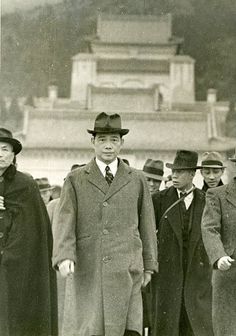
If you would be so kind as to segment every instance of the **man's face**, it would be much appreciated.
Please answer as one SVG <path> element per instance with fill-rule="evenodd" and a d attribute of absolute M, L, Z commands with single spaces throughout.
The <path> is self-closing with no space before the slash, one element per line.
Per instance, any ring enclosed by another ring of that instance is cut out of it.
<path fill-rule="evenodd" d="M 223 174 L 224 170 L 223 168 L 202 168 L 201 171 L 201 173 L 205 182 L 209 188 L 217 187 Z"/>
<path fill-rule="evenodd" d="M 97 133 L 93 139 L 91 140 L 94 147 L 96 157 L 100 160 L 107 164 L 109 164 L 114 161 L 117 157 L 122 147 L 124 141 L 118 133 L 112 133 L 108 134 L 104 133 Z"/>
<path fill-rule="evenodd" d="M 147 182 L 150 193 L 153 193 L 159 191 L 161 183 L 161 181 L 160 180 L 156 180 L 152 178 L 148 177 L 146 177 Z"/>
<path fill-rule="evenodd" d="M 52 190 L 46 190 L 46 189 L 44 190 L 40 190 L 40 193 L 43 200 L 46 206 L 49 202 L 51 197 L 52 192 L 50 191 Z"/>
<path fill-rule="evenodd" d="M 14 158 L 14 154 L 12 145 L 8 143 L 2 142 L 0 142 L 0 170 L 4 171 L 6 169 L 12 164 Z"/>
<path fill-rule="evenodd" d="M 195 171 L 191 170 L 174 170 L 176 169 L 172 170 L 172 176 L 173 186 L 178 189 L 182 191 L 184 191 L 190 189 L 192 185 L 192 181 L 195 174 Z"/>

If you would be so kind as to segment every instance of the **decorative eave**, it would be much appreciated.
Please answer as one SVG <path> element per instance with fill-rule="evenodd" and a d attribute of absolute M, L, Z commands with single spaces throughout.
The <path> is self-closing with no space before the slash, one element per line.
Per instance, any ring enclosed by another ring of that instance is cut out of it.
<path fill-rule="evenodd" d="M 191 57 L 187 55 L 175 55 L 174 57 L 170 58 L 170 63 L 195 63 L 195 60 Z"/>
<path fill-rule="evenodd" d="M 148 46 L 154 47 L 158 47 L 158 48 L 162 47 L 166 47 L 179 45 L 183 43 L 185 39 L 176 37 L 174 38 L 170 38 L 168 41 L 164 42 L 160 42 L 158 43 L 150 41 L 146 41 L 143 43 L 122 42 L 107 42 L 102 41 L 97 38 L 93 40 L 91 40 L 91 46 L 95 45 L 104 46 L 108 46 L 119 47 L 123 46 L 142 47 L 150 47 Z"/>
<path fill-rule="evenodd" d="M 97 56 L 91 53 L 79 53 L 75 55 L 72 58 L 73 61 L 80 60 L 97 60 Z"/>

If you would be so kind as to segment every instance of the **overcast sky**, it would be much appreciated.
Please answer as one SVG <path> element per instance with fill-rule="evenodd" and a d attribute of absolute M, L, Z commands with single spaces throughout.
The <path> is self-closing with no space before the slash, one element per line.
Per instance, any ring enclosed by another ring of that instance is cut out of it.
<path fill-rule="evenodd" d="M 51 4 L 56 3 L 61 1 L 63 0 L 0 0 L 1 4 L 2 14 L 13 11 L 20 8 L 25 9 L 29 9 L 35 6 L 42 5 L 46 3 L 50 3 Z"/>

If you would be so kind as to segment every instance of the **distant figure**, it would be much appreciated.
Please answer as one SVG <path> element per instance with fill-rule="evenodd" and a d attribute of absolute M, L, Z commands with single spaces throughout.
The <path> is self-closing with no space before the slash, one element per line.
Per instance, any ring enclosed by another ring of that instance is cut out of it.
<path fill-rule="evenodd" d="M 51 186 L 47 177 L 43 177 L 41 178 L 36 178 L 35 180 L 38 185 L 40 192 L 42 198 L 46 206 L 52 199 L 52 193 L 53 187 Z"/>
<path fill-rule="evenodd" d="M 18 140 L 13 138 L 12 134 L 8 129 L 0 128 L 0 336 L 42 336 L 57 335 L 56 296 L 56 275 L 51 266 L 52 239 L 50 223 L 45 206 L 40 195 L 38 187 L 32 177 L 18 171 L 13 163 L 17 154 L 22 150 L 22 145 Z"/>
<path fill-rule="evenodd" d="M 232 336 L 236 335 L 236 177 L 229 184 L 221 186 L 217 188 L 209 188 L 206 195 L 206 206 L 203 214 L 202 223 L 202 231 L 203 241 L 211 263 L 213 267 L 212 285 L 213 287 L 213 302 L 212 306 L 214 334 L 216 336 Z M 229 159 L 236 164 L 236 156 Z"/>
<path fill-rule="evenodd" d="M 160 187 L 162 181 L 166 181 L 166 178 L 162 175 L 164 175 L 164 165 L 163 161 L 159 160 L 147 159 L 144 165 L 143 170 L 144 174 L 145 174 L 149 189 L 150 192 L 153 193 L 159 191 Z"/>
<path fill-rule="evenodd" d="M 165 184 L 165 188 L 168 188 L 172 186 L 173 185 L 172 176 L 170 173 L 166 178 Z"/>
<path fill-rule="evenodd" d="M 96 156 L 85 166 L 68 174 L 63 187 L 59 207 L 59 213 L 54 233 L 54 250 L 53 265 L 64 277 L 71 276 L 74 293 L 70 297 L 74 298 L 75 308 L 71 310 L 71 303 L 64 313 L 65 325 L 68 318 L 67 328 L 63 329 L 65 335 L 94 336 L 92 335 L 129 336 L 142 335 L 142 308 L 141 287 L 147 285 L 151 278 L 151 274 L 156 270 L 156 255 L 157 251 L 153 206 L 147 184 L 142 173 L 124 163 L 118 156 L 124 141 L 123 136 L 130 131 L 121 127 L 121 117 L 117 114 L 109 115 L 101 112 L 96 118 L 93 130 L 88 130 L 88 134 L 92 134 L 91 142 Z"/>
<path fill-rule="evenodd" d="M 223 163 L 223 160 L 219 152 L 205 152 L 203 155 L 201 165 L 201 173 L 203 177 L 204 181 L 204 186 L 203 184 L 202 190 L 206 192 L 209 188 L 214 188 L 223 185 L 221 178 L 224 172 L 225 167 Z"/>
<path fill-rule="evenodd" d="M 60 198 L 61 191 L 62 187 L 58 185 L 53 185 L 52 187 L 52 191 L 51 196 L 52 200 Z"/>

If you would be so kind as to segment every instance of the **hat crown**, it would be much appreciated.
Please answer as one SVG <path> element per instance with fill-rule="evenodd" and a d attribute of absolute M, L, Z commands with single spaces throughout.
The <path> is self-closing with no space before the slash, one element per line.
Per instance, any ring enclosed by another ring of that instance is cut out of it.
<path fill-rule="evenodd" d="M 194 151 L 182 150 L 178 150 L 176 153 L 175 159 L 173 164 L 169 164 L 165 165 L 169 168 L 174 169 L 196 169 L 197 167 L 198 157 L 198 153 Z"/>
<path fill-rule="evenodd" d="M 204 154 L 203 152 L 202 161 L 209 160 L 214 160 L 223 161 L 222 157 L 221 157 L 220 153 L 216 152 L 205 152 Z"/>
<path fill-rule="evenodd" d="M 127 129 L 122 129 L 121 124 L 121 118 L 119 114 L 115 114 L 109 115 L 104 112 L 102 112 L 96 117 L 94 125 L 94 130 L 88 130 L 88 132 L 94 135 L 94 134 L 99 133 L 118 133 L 122 135 L 128 134 L 129 130 Z"/>
<path fill-rule="evenodd" d="M 101 112 L 97 117 L 95 121 L 94 128 L 94 129 L 98 129 L 102 128 L 107 129 L 121 129 L 121 119 L 120 115 L 116 114 L 110 115 L 105 114 L 107 113 Z"/>
<path fill-rule="evenodd" d="M 163 167 L 164 169 L 164 165 L 163 161 L 159 160 L 147 159 L 144 165 L 143 170 L 144 171 L 148 168 L 152 168 L 158 170 L 159 172 L 162 171 L 164 173 Z"/>
<path fill-rule="evenodd" d="M 40 190 L 47 189 L 51 188 L 51 186 L 47 177 L 43 177 L 41 178 L 35 178 L 36 183 L 37 183 Z"/>
<path fill-rule="evenodd" d="M 165 179 L 163 177 L 164 173 L 164 168 L 163 170 L 164 165 L 163 161 L 159 160 L 147 159 L 144 165 L 143 170 L 146 176 L 155 180 L 159 180 L 161 181 Z"/>
<path fill-rule="evenodd" d="M 0 137 L 12 138 L 11 139 L 13 138 L 12 132 L 4 128 L 0 128 Z"/>
<path fill-rule="evenodd" d="M 202 166 L 206 165 L 207 166 L 217 166 L 215 165 L 223 166 L 223 160 L 220 154 L 221 153 L 215 152 L 204 152 L 202 158 Z"/>
<path fill-rule="evenodd" d="M 15 154 L 17 154 L 21 151 L 22 147 L 21 143 L 16 139 L 13 138 L 12 132 L 7 129 L 3 128 L 0 128 L 0 141 L 2 142 L 9 143 L 13 146 L 13 150 Z"/>

